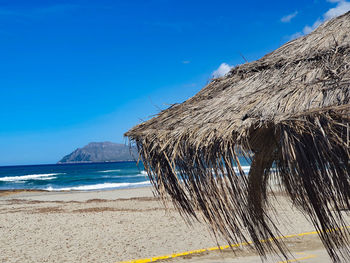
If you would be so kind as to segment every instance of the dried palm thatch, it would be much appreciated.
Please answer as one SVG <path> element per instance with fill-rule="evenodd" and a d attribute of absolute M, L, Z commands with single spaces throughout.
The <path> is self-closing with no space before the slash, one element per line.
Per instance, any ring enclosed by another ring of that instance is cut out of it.
<path fill-rule="evenodd" d="M 343 208 L 350 209 L 349 119 L 350 103 L 350 12 L 325 23 L 310 34 L 287 43 L 275 51 L 254 62 L 235 67 L 224 77 L 215 79 L 197 94 L 183 103 L 175 105 L 161 112 L 155 117 L 133 128 L 125 134 L 137 144 L 143 162 L 157 193 L 165 199 L 170 199 L 185 218 L 198 218 L 200 214 L 216 233 L 221 233 L 230 242 L 252 239 L 258 252 L 263 256 L 270 252 L 281 252 L 286 255 L 286 248 L 280 240 L 274 238 L 279 231 L 266 211 L 271 204 L 267 201 L 267 192 L 271 166 L 275 165 L 275 175 L 290 198 L 310 219 L 319 232 L 320 238 L 334 262 L 349 256 L 347 232 L 326 230 L 345 226 Z M 249 175 L 245 174 L 237 158 L 241 153 L 252 161 Z M 274 242 L 258 242 L 271 237 Z M 245 236 L 243 229 L 248 230 L 249 235 Z"/>

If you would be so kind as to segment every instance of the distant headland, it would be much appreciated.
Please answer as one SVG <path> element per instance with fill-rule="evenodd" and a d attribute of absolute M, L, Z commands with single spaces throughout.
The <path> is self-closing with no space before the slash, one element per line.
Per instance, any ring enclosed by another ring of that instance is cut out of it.
<path fill-rule="evenodd" d="M 78 148 L 71 153 L 63 157 L 57 164 L 70 163 L 84 163 L 111 162 L 134 161 L 138 159 L 138 155 L 136 147 L 130 147 L 126 145 L 122 144 L 115 143 L 109 142 L 92 142 L 82 148 Z"/>

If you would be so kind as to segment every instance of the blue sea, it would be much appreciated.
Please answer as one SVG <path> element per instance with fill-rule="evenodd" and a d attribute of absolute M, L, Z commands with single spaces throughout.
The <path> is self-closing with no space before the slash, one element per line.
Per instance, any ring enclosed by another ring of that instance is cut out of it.
<path fill-rule="evenodd" d="M 55 191 L 81 190 L 81 191 L 126 188 L 145 186 L 150 185 L 147 175 L 142 166 L 137 167 L 136 162 L 120 162 L 116 163 L 101 163 L 69 164 L 38 165 L 22 166 L 6 166 L 0 167 L 0 190 L 15 189 L 35 189 Z"/>
<path fill-rule="evenodd" d="M 136 162 L 119 162 L 115 163 L 101 163 L 69 164 L 36 165 L 18 166 L 6 166 L 0 167 L 0 190 L 21 189 L 30 189 L 54 191 L 68 191 L 72 190 L 83 191 L 90 191 L 129 188 L 141 187 L 150 185 L 147 175 L 142 165 L 137 166 Z M 247 172 L 250 168 L 244 160 L 241 160 L 244 170 Z"/>

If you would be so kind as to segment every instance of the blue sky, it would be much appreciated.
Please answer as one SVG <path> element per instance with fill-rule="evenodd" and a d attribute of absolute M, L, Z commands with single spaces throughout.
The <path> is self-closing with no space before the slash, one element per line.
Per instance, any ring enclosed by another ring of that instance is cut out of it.
<path fill-rule="evenodd" d="M 123 133 L 133 126 L 150 117 L 171 104 L 182 102 L 196 93 L 214 76 L 225 74 L 229 68 L 244 62 L 243 56 L 249 61 L 253 61 L 272 51 L 291 39 L 309 33 L 322 22 L 350 9 L 350 2 L 340 0 L 290 1 L 177 1 L 167 0 L 119 1 L 115 0 L 45 1 L 0 1 L 0 122 L 0 165 L 56 163 L 65 154 L 92 141 L 109 141 L 125 143 Z"/>

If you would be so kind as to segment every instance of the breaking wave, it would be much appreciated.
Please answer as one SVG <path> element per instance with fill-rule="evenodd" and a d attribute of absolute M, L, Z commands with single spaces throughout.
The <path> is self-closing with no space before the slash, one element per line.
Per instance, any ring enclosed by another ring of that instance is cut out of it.
<path fill-rule="evenodd" d="M 77 186 L 73 187 L 57 188 L 49 187 L 43 190 L 52 191 L 69 191 L 73 190 L 78 191 L 98 190 L 103 189 L 111 189 L 126 188 L 130 188 L 138 186 L 146 186 L 150 185 L 150 181 L 142 181 L 144 182 L 130 183 L 106 183 L 89 185 Z"/>
<path fill-rule="evenodd" d="M 23 181 L 32 180 L 49 180 L 57 178 L 53 176 L 63 174 L 65 173 L 49 173 L 47 174 L 33 174 L 18 176 L 14 176 L 0 177 L 0 181 L 7 182 Z"/>

